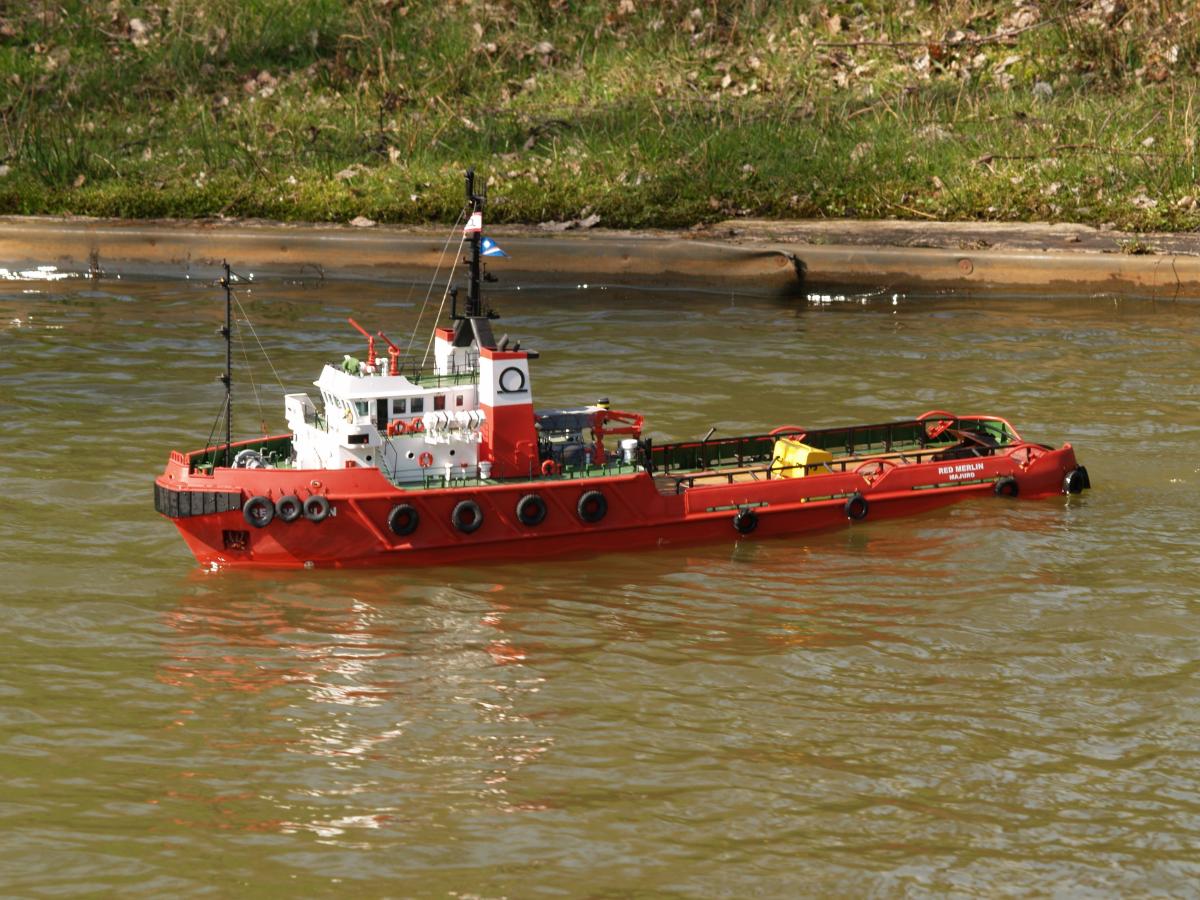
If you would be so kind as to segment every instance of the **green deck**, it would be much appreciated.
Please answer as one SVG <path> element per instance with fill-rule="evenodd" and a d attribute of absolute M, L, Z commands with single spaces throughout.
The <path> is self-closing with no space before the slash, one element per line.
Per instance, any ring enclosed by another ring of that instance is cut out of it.
<path fill-rule="evenodd" d="M 210 474 L 216 464 L 227 465 L 240 451 L 248 449 L 255 450 L 262 454 L 265 460 L 274 468 L 291 468 L 292 437 L 288 435 L 274 437 L 253 439 L 236 442 L 230 447 L 223 446 L 210 447 L 189 454 L 190 471 Z"/>

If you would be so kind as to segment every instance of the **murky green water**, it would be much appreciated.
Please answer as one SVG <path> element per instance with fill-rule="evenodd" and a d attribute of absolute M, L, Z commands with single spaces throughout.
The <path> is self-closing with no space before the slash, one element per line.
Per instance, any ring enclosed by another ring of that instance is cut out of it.
<path fill-rule="evenodd" d="M 1027 436 L 1075 443 L 1096 488 L 1082 497 L 1037 502 L 973 501 L 933 515 L 813 536 L 526 566 L 342 573 L 202 574 L 151 502 L 151 482 L 170 448 L 202 445 L 219 406 L 219 295 L 197 283 L 10 282 L 0 294 L 0 893 L 19 896 L 790 896 L 828 894 L 1191 894 L 1200 876 L 1200 610 L 1196 512 L 1200 309 L 1148 303 L 916 300 L 821 304 L 593 291 L 505 295 L 499 328 L 542 352 L 533 384 L 541 406 L 610 396 L 617 407 L 646 410 L 658 438 L 893 418 L 935 408 L 1006 414 Z M 244 299 L 288 389 L 304 388 L 326 357 L 361 349 L 344 316 L 406 336 L 417 310 L 376 285 L 259 285 Z M 260 364 L 255 371 L 270 426 L 282 424 L 278 386 Z M 238 400 L 248 427 L 259 418 L 245 380 Z"/>

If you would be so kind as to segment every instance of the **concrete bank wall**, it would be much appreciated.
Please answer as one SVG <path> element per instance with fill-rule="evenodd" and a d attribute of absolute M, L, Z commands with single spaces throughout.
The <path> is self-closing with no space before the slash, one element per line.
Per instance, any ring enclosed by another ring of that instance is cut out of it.
<path fill-rule="evenodd" d="M 982 225 L 869 222 L 791 223 L 735 222 L 693 232 L 608 232 L 546 234 L 530 228 L 499 227 L 489 230 L 511 257 L 489 260 L 489 267 L 509 283 L 554 284 L 586 282 L 786 295 L 812 288 L 882 289 L 903 292 L 953 291 L 966 294 L 1024 294 L 1066 296 L 1135 296 L 1171 300 L 1200 300 L 1200 256 L 1191 254 L 1189 236 L 1172 236 L 1168 251 L 1141 256 L 1112 248 L 1152 249 L 1155 243 L 1073 226 L 1003 226 L 1008 237 L 997 238 L 998 229 Z M 14 271 L 49 264 L 62 271 L 94 274 L 211 277 L 224 258 L 240 270 L 266 276 L 426 280 L 441 261 L 444 272 L 455 262 L 456 242 L 447 247 L 446 229 L 353 228 L 342 226 L 104 221 L 0 217 L 0 266 Z"/>
<path fill-rule="evenodd" d="M 806 268 L 811 287 L 826 279 L 849 288 L 887 287 L 902 292 L 952 291 L 965 295 L 1012 294 L 1022 295 L 1110 297 L 1115 296 L 1141 297 L 1165 300 L 1200 300 L 1200 259 L 1185 257 L 1133 256 L 1104 256 L 1069 252 L 961 251 L 880 247 L 831 246 L 793 249 Z"/>
<path fill-rule="evenodd" d="M 458 236 L 448 243 L 446 230 L 236 224 L 127 223 L 110 221 L 7 218 L 0 219 L 0 265 L 13 270 L 49 264 L 60 270 L 109 276 L 132 275 L 212 277 L 224 258 L 238 271 L 270 276 L 378 279 L 407 278 L 428 279 L 440 264 L 447 275 L 458 259 Z M 603 232 L 549 235 L 524 230 L 495 228 L 488 230 L 510 257 L 488 259 L 488 268 L 509 282 L 558 284 L 592 280 L 599 283 L 744 290 L 775 294 L 794 293 L 800 288 L 796 259 L 783 248 L 686 239 L 677 235 Z"/>
<path fill-rule="evenodd" d="M 787 248 L 805 265 L 811 282 L 829 280 L 848 286 L 891 286 L 904 291 L 951 290 L 963 294 L 1024 294 L 1065 296 L 1127 296 L 1187 300 L 1200 299 L 1200 233 L 1135 234 L 1069 223 L 948 223 L 938 222 L 831 220 L 777 221 L 740 220 L 716 224 L 702 233 L 706 239 Z"/>

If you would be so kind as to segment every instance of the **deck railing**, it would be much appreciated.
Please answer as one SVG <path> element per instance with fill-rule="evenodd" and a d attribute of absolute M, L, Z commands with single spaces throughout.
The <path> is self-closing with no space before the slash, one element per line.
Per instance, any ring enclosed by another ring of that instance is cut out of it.
<path fill-rule="evenodd" d="M 453 366 L 447 373 L 440 373 L 433 367 L 423 367 L 410 363 L 400 363 L 398 374 L 406 378 L 414 384 L 426 387 L 450 387 L 478 382 L 479 376 L 478 355 L 472 354 L 465 366 Z"/>
<path fill-rule="evenodd" d="M 535 471 L 518 479 L 523 481 L 526 476 L 531 480 L 571 480 L 625 474 L 633 474 L 644 469 L 640 462 L 629 463 L 615 460 L 606 464 L 566 469 L 553 475 L 542 475 Z M 451 487 L 466 487 L 500 483 L 514 479 L 482 478 L 478 466 L 469 466 L 464 468 L 459 466 L 454 474 L 448 475 L 443 470 L 436 474 L 425 474 L 419 483 L 423 489 L 439 489 Z M 412 482 L 397 481 L 398 485 L 412 487 Z"/>
<path fill-rule="evenodd" d="M 875 454 L 857 457 L 845 457 L 827 462 L 807 464 L 801 463 L 788 465 L 773 463 L 765 469 L 758 467 L 746 467 L 698 472 L 688 475 L 669 476 L 676 482 L 676 493 L 692 487 L 698 482 L 724 479 L 726 483 L 732 484 L 741 476 L 762 474 L 765 480 L 780 478 L 800 478 L 815 473 L 842 473 L 865 466 L 876 460 L 896 459 L 902 466 L 941 458 L 945 461 L 976 458 L 974 453 L 951 456 L 947 455 L 955 445 L 946 445 L 941 447 L 903 451 L 893 451 L 887 454 Z M 985 448 L 981 446 L 977 455 L 982 456 L 994 452 L 996 448 Z M 783 473 L 798 473 L 789 475 Z"/>
<path fill-rule="evenodd" d="M 879 424 L 732 437 L 666 444 L 650 447 L 647 455 L 651 472 L 668 477 L 672 471 L 686 470 L 691 474 L 678 476 L 681 483 L 690 487 L 698 479 L 712 479 L 727 475 L 730 483 L 740 474 L 748 474 L 753 466 L 774 463 L 774 443 L 780 438 L 791 436 L 808 446 L 829 452 L 840 458 L 831 463 L 771 465 L 771 472 L 778 473 L 803 468 L 806 475 L 815 470 L 845 471 L 847 467 L 860 465 L 865 461 L 862 457 L 896 453 L 903 462 L 925 460 L 946 452 L 959 443 L 963 425 L 988 434 L 999 448 L 1005 446 L 1013 437 L 1000 422 L 992 420 L 956 420 L 932 440 L 927 435 L 925 422 L 910 420 Z"/>

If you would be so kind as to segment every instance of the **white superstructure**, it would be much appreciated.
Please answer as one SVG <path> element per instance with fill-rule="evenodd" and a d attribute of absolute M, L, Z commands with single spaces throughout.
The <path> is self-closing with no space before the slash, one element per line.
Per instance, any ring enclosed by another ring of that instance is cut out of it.
<path fill-rule="evenodd" d="M 435 339 L 434 368 L 423 372 L 402 372 L 396 363 L 362 362 L 347 356 L 340 367 L 327 364 L 314 384 L 320 395 L 320 410 L 307 393 L 290 394 L 285 397 L 286 422 L 293 433 L 294 466 L 304 468 L 376 467 L 395 482 L 419 481 L 428 475 L 443 477 L 489 477 L 487 460 L 480 471 L 480 446 L 485 418 L 480 406 L 478 349 L 473 345 L 455 348 L 449 331 L 439 330 Z"/>

